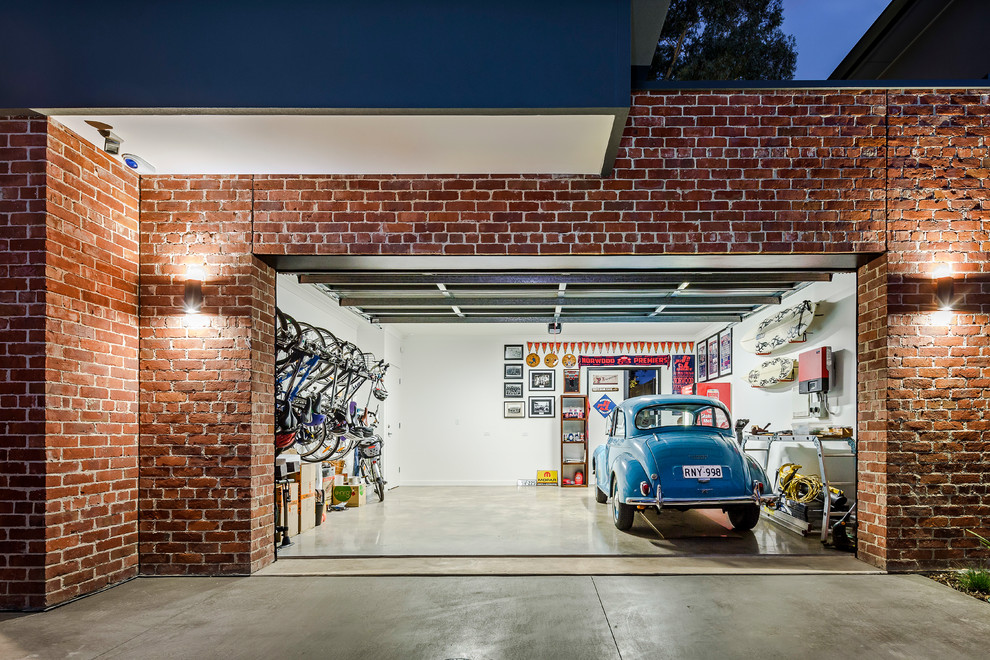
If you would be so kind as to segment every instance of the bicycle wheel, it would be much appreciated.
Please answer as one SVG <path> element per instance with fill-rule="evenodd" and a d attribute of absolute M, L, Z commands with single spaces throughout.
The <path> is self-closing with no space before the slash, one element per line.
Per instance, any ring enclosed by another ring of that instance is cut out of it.
<path fill-rule="evenodd" d="M 370 462 L 371 466 L 371 477 L 374 483 L 375 490 L 379 497 L 379 500 L 383 502 L 385 495 L 385 482 L 380 473 L 378 462 L 376 460 Z"/>

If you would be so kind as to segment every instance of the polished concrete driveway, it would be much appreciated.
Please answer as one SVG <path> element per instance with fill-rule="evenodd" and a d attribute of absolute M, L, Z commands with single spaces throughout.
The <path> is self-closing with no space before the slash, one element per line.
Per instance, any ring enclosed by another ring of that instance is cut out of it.
<path fill-rule="evenodd" d="M 0 614 L 0 659 L 27 658 L 199 658 L 430 659 L 623 659 L 799 658 L 832 660 L 850 658 L 986 658 L 990 627 L 990 606 L 919 576 L 860 575 L 852 576 L 748 576 L 420 577 L 368 578 L 346 577 L 143 578 L 43 614 Z"/>
<path fill-rule="evenodd" d="M 752 532 L 734 532 L 721 511 L 651 512 L 637 516 L 630 532 L 618 532 L 611 521 L 608 506 L 595 503 L 593 488 L 509 487 L 400 487 L 387 492 L 384 503 L 369 495 L 366 506 L 328 513 L 326 523 L 293 539 L 293 545 L 279 551 L 279 557 L 350 556 L 607 555 L 765 555 L 833 553 L 814 538 L 804 538 L 762 520 Z"/>

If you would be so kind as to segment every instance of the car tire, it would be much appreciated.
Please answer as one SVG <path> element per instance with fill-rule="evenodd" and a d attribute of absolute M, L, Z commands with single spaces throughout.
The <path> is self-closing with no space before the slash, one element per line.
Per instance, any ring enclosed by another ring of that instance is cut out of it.
<path fill-rule="evenodd" d="M 760 507 L 756 505 L 743 505 L 745 506 L 734 507 L 727 510 L 730 523 L 734 530 L 743 531 L 753 530 L 760 518 Z"/>
<path fill-rule="evenodd" d="M 634 509 L 632 506 L 619 502 L 617 494 L 617 482 L 613 478 L 611 489 L 611 510 L 614 524 L 617 529 L 621 531 L 627 531 L 632 527 L 634 514 Z"/>
<path fill-rule="evenodd" d="M 605 504 L 608 500 L 608 495 L 601 490 L 600 486 L 596 482 L 595 491 L 595 499 L 597 503 L 601 504 Z"/>

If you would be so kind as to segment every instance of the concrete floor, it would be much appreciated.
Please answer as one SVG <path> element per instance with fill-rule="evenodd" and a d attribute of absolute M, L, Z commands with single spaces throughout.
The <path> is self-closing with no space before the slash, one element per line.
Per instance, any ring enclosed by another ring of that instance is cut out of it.
<path fill-rule="evenodd" d="M 861 575 L 853 576 L 792 576 L 376 577 L 143 578 L 43 614 L 0 614 L 0 658 L 140 658 L 144 660 L 167 658 L 471 659 L 578 659 L 737 658 L 986 658 L 990 624 L 989 605 L 919 576 Z"/>
<path fill-rule="evenodd" d="M 752 532 L 734 532 L 721 511 L 651 512 L 636 516 L 634 526 L 628 533 L 615 530 L 607 506 L 594 502 L 594 488 L 506 487 L 401 487 L 388 491 L 384 503 L 371 494 L 365 506 L 328 513 L 326 523 L 293 538 L 293 545 L 279 551 L 279 557 L 454 556 L 501 555 L 667 555 L 818 555 L 835 553 L 813 538 L 805 538 L 762 520 Z"/>

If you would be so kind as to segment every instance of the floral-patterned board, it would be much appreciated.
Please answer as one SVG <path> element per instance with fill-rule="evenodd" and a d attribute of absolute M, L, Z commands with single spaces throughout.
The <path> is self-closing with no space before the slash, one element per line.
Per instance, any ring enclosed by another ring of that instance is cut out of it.
<path fill-rule="evenodd" d="M 779 357 L 768 360 L 760 364 L 757 368 L 750 371 L 747 378 L 750 385 L 757 388 L 768 387 L 783 382 L 788 382 L 793 381 L 793 377 L 795 365 L 795 359 Z"/>
<path fill-rule="evenodd" d="M 742 339 L 740 344 L 745 350 L 760 355 L 768 355 L 789 343 L 803 341 L 803 337 L 815 318 L 816 303 L 809 301 L 804 301 L 799 305 L 785 309 L 764 320 Z"/>

